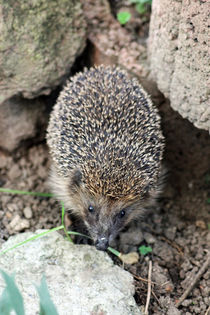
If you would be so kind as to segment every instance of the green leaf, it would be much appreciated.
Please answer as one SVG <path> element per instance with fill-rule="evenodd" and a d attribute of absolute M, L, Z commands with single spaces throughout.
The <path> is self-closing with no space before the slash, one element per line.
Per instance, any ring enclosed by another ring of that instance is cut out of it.
<path fill-rule="evenodd" d="M 210 198 L 207 198 L 207 203 L 210 204 Z"/>
<path fill-rule="evenodd" d="M 14 281 L 13 277 L 8 275 L 7 273 L 1 270 L 2 277 L 4 278 L 6 285 L 6 291 L 4 291 L 1 297 L 1 300 L 5 300 L 8 304 L 7 309 L 8 310 L 13 308 L 17 315 L 23 315 L 25 314 L 24 310 L 23 299 L 19 290 Z"/>
<path fill-rule="evenodd" d="M 138 3 L 137 5 L 136 3 L 136 8 L 137 12 L 141 13 L 139 14 L 144 14 L 146 12 L 146 8 L 144 4 L 140 3 Z"/>
<path fill-rule="evenodd" d="M 144 4 L 148 4 L 151 5 L 152 1 L 153 0 L 138 0 L 138 3 Z"/>
<path fill-rule="evenodd" d="M 40 299 L 40 315 L 58 315 L 58 313 L 55 306 L 54 305 L 50 297 L 50 296 L 46 282 L 45 277 L 43 276 L 40 287 L 36 286 Z"/>
<path fill-rule="evenodd" d="M 141 255 L 146 255 L 148 253 L 152 252 L 152 249 L 149 245 L 148 247 L 143 245 L 139 247 L 139 251 Z"/>
<path fill-rule="evenodd" d="M 123 25 L 127 23 L 130 19 L 131 18 L 131 14 L 128 12 L 121 12 L 117 13 L 117 18 L 120 24 Z"/>
<path fill-rule="evenodd" d="M 151 5 L 152 1 L 153 0 L 130 0 L 129 2 L 132 4 L 147 4 Z"/>
<path fill-rule="evenodd" d="M 5 288 L 0 298 L 0 314 L 3 315 L 10 315 L 10 314 L 12 310 L 12 306 L 10 302 L 9 296 L 7 288 Z"/>

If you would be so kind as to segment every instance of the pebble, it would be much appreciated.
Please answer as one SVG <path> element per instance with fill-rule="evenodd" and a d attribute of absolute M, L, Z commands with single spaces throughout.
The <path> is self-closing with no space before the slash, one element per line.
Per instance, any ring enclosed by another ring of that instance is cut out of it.
<path fill-rule="evenodd" d="M 21 171 L 18 165 L 19 164 L 14 164 L 10 169 L 8 172 L 8 176 L 10 180 L 13 180 L 19 178 L 21 175 Z"/>
<path fill-rule="evenodd" d="M 17 204 L 12 203 L 8 203 L 10 204 L 7 204 L 7 208 L 10 212 L 14 212 L 18 210 L 18 208 Z"/>
<path fill-rule="evenodd" d="M 12 229 L 16 232 L 19 232 L 25 229 L 30 227 L 30 225 L 29 221 L 25 219 L 21 219 L 21 218 L 17 213 L 13 218 L 9 225 L 11 229 Z"/>
<path fill-rule="evenodd" d="M 167 315 L 181 315 L 181 313 L 175 306 L 171 305 L 168 310 L 167 313 Z"/>
<path fill-rule="evenodd" d="M 169 240 L 173 241 L 175 238 L 177 229 L 176 226 L 172 226 L 169 228 L 165 229 L 165 235 Z"/>
<path fill-rule="evenodd" d="M 187 307 L 192 304 L 192 300 L 191 299 L 187 299 L 183 301 L 181 305 Z"/>
<path fill-rule="evenodd" d="M 7 160 L 6 156 L 2 155 L 0 155 L 0 168 L 2 168 L 6 167 L 7 163 Z"/>
<path fill-rule="evenodd" d="M 38 176 L 43 179 L 47 178 L 48 174 L 45 166 L 44 168 L 42 165 L 40 165 L 37 171 Z"/>
<path fill-rule="evenodd" d="M 28 207 L 26 207 L 23 209 L 23 213 L 26 219 L 31 219 L 33 215 L 33 213 L 30 207 L 26 206 Z"/>
<path fill-rule="evenodd" d="M 145 232 L 143 236 L 144 236 L 145 241 L 149 244 L 154 244 L 156 241 L 155 237 L 151 234 L 147 232 Z"/>
<path fill-rule="evenodd" d="M 143 235 L 141 231 L 137 229 L 135 230 L 130 232 L 130 231 L 125 232 L 120 235 L 120 242 L 123 244 L 128 244 L 134 246 L 134 245 L 138 245 L 142 242 L 143 238 Z"/>

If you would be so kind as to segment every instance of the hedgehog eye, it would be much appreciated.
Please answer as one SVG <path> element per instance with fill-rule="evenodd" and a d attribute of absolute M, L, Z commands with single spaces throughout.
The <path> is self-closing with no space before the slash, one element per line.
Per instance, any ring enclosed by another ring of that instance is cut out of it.
<path fill-rule="evenodd" d="M 91 214 L 92 213 L 94 212 L 94 208 L 91 204 L 88 208 L 88 210 Z"/>
<path fill-rule="evenodd" d="M 126 212 L 125 211 L 124 209 L 120 211 L 119 214 L 119 218 L 123 218 L 124 217 Z"/>

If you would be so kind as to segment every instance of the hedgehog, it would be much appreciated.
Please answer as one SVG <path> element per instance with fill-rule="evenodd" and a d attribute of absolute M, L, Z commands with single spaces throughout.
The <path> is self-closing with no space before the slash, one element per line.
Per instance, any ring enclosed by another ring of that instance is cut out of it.
<path fill-rule="evenodd" d="M 106 250 L 110 243 L 129 222 L 142 216 L 145 210 L 153 204 L 161 189 L 162 167 L 162 161 L 164 146 L 164 138 L 161 130 L 160 119 L 157 108 L 153 105 L 151 99 L 136 79 L 130 79 L 127 72 L 116 66 L 101 66 L 88 69 L 73 76 L 61 92 L 51 113 L 47 133 L 47 141 L 52 161 L 51 166 L 50 183 L 52 190 L 57 197 L 73 215 L 81 221 L 92 239 L 97 249 Z"/>

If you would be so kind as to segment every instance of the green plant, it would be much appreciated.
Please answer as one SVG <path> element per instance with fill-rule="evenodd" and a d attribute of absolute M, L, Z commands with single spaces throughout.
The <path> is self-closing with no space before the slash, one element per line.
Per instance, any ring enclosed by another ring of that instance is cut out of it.
<path fill-rule="evenodd" d="M 130 19 L 131 18 L 131 14 L 129 12 L 125 11 L 123 12 L 121 12 L 117 13 L 117 18 L 119 22 L 121 25 L 125 25 Z"/>
<path fill-rule="evenodd" d="M 143 245 L 139 247 L 139 250 L 140 254 L 144 256 L 149 253 L 152 252 L 152 248 L 149 246 L 148 246 Z"/>
<path fill-rule="evenodd" d="M 147 10 L 150 5 L 151 7 L 152 1 L 153 0 L 130 0 L 130 3 L 135 4 L 135 7 L 138 13 L 139 12 L 140 14 L 144 14 Z"/>
<path fill-rule="evenodd" d="M 6 287 L 3 292 L 0 298 L 0 314 L 3 315 L 9 315 L 13 309 L 15 311 L 16 315 L 25 315 L 24 307 L 23 298 L 14 280 L 14 276 L 11 276 L 6 273 L 7 272 L 1 271 L 2 277 L 3 277 L 6 284 Z M 58 315 L 58 313 L 50 297 L 48 289 L 45 278 L 44 276 L 41 281 L 41 285 L 40 286 L 36 286 L 39 296 L 40 300 L 40 309 L 39 314 L 42 315 Z"/>

